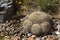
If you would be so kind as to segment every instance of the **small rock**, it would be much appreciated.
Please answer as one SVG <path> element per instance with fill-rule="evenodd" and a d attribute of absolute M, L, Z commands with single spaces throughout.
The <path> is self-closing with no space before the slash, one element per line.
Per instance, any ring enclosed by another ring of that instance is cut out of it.
<path fill-rule="evenodd" d="M 9 27 L 5 29 L 7 30 L 6 31 L 10 32 L 8 31 L 10 31 L 10 27 Z"/>
<path fill-rule="evenodd" d="M 41 40 L 41 37 L 36 37 L 35 40 Z"/>
<path fill-rule="evenodd" d="M 17 36 L 13 39 L 16 40 L 20 40 L 20 37 Z"/>
<path fill-rule="evenodd" d="M 28 37 L 29 37 L 33 34 L 30 33 L 28 33 Z"/>
<path fill-rule="evenodd" d="M 49 38 L 45 39 L 48 40 L 53 40 L 55 39 Z"/>
<path fill-rule="evenodd" d="M 34 38 L 37 36 L 35 35 L 30 36 L 33 38 Z"/>
<path fill-rule="evenodd" d="M 29 40 L 34 40 L 32 37 L 28 37 L 30 38 L 26 38 Z"/>
<path fill-rule="evenodd" d="M 60 20 L 59 20 L 55 23 L 58 24 L 60 25 Z"/>
<path fill-rule="evenodd" d="M 45 36 L 41 38 L 43 39 L 41 40 L 45 40 L 47 37 L 48 36 Z"/>

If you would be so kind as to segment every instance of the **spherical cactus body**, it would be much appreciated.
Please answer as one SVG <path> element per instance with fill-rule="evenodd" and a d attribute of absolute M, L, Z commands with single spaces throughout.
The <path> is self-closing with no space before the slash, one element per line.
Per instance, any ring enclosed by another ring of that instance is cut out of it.
<path fill-rule="evenodd" d="M 50 23 L 48 22 L 44 22 L 39 25 L 41 25 L 42 33 L 48 33 L 50 31 L 51 27 Z"/>
<path fill-rule="evenodd" d="M 46 21 L 47 21 L 51 18 L 49 18 L 49 15 L 48 15 L 43 12 L 36 11 L 38 12 L 34 12 L 27 18 L 30 20 L 34 22 L 36 22 L 40 23 Z"/>
<path fill-rule="evenodd" d="M 25 20 L 22 25 L 22 26 L 25 31 L 29 31 L 31 27 L 32 23 L 31 21 L 27 20 Z"/>
<path fill-rule="evenodd" d="M 41 30 L 42 32 L 41 27 L 38 23 L 35 24 L 33 24 L 31 28 L 31 33 L 36 35 L 41 34 Z"/>

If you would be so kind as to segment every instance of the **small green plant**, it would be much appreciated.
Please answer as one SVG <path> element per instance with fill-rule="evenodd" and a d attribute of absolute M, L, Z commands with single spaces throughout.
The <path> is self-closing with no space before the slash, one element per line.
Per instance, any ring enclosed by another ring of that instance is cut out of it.
<path fill-rule="evenodd" d="M 35 2 L 33 1 L 35 0 L 24 0 L 24 4 L 27 5 L 31 5 L 29 4 L 33 5 L 31 3 Z"/>
<path fill-rule="evenodd" d="M 43 11 L 49 12 L 53 12 L 54 13 L 58 10 L 58 6 L 57 6 L 59 1 L 57 0 L 38 0 L 38 3 Z"/>

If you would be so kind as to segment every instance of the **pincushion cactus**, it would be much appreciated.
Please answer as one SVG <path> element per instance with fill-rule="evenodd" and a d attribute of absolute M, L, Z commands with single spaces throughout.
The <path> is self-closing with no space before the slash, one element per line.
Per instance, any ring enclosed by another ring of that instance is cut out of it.
<path fill-rule="evenodd" d="M 49 16 L 50 15 L 48 15 L 43 12 L 42 12 L 36 11 L 38 12 L 34 12 L 27 18 L 32 21 L 37 22 L 39 23 L 40 21 L 40 23 L 48 20 L 49 18 L 50 20 Z"/>
<path fill-rule="evenodd" d="M 42 33 L 48 33 L 50 31 L 51 27 L 49 22 L 44 22 L 40 24 L 42 28 L 40 29 L 42 29 Z"/>
<path fill-rule="evenodd" d="M 25 31 L 30 32 L 33 34 L 37 35 L 41 35 L 42 33 L 46 34 L 50 31 L 51 27 L 49 22 L 50 18 L 50 16 L 49 15 L 42 12 L 37 11 L 35 12 L 34 12 L 27 17 L 22 24 L 22 26 Z"/>
<path fill-rule="evenodd" d="M 36 35 L 40 34 L 42 30 L 41 31 L 41 26 L 37 23 L 35 24 L 33 24 L 31 28 L 31 33 Z"/>
<path fill-rule="evenodd" d="M 22 25 L 23 29 L 27 31 L 30 30 L 32 23 L 31 21 L 27 20 L 25 20 Z"/>

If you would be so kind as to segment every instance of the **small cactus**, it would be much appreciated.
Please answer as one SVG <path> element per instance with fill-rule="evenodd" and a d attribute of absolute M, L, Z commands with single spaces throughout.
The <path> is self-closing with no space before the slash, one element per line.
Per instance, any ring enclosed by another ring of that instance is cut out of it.
<path fill-rule="evenodd" d="M 40 34 L 42 30 L 41 31 L 41 26 L 37 23 L 35 24 L 33 24 L 31 28 L 31 32 L 32 34 L 39 35 Z"/>
<path fill-rule="evenodd" d="M 49 22 L 44 22 L 40 24 L 42 29 L 42 33 L 48 33 L 50 31 L 51 27 Z"/>
<path fill-rule="evenodd" d="M 37 35 L 41 35 L 42 33 L 47 34 L 51 29 L 50 22 L 49 24 L 50 17 L 51 16 L 42 12 L 37 11 L 35 12 L 34 12 L 27 17 L 24 21 L 23 23 L 22 21 L 22 26 L 25 31 L 27 32 L 31 32 L 33 34 Z"/>
<path fill-rule="evenodd" d="M 48 20 L 49 18 L 50 20 L 49 16 L 50 15 L 48 15 L 43 12 L 36 11 L 38 12 L 33 12 L 28 18 L 28 20 L 30 20 L 34 22 L 40 23 Z"/>
<path fill-rule="evenodd" d="M 25 20 L 22 25 L 22 26 L 24 30 L 29 31 L 31 27 L 32 23 L 31 21 L 27 20 Z"/>

